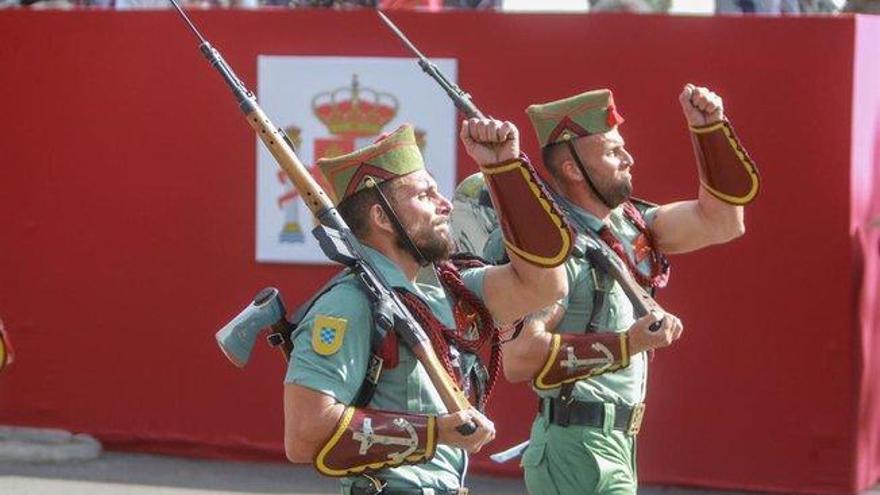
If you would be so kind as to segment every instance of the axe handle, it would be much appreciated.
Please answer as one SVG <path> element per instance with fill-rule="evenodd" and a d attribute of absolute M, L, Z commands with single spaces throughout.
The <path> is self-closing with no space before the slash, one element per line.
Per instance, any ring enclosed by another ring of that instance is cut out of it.
<path fill-rule="evenodd" d="M 290 357 L 293 351 L 292 334 L 294 327 L 284 316 L 282 319 L 270 326 L 270 332 L 281 335 L 282 340 L 277 346 L 285 363 L 289 362 Z"/>

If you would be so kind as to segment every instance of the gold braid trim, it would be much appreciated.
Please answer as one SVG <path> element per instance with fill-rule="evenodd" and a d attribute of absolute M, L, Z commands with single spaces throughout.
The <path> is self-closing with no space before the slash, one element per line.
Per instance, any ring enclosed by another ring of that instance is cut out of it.
<path fill-rule="evenodd" d="M 554 365 L 561 346 L 561 336 L 558 334 L 554 334 L 551 340 L 550 353 L 540 373 L 535 378 L 533 382 L 534 387 L 540 390 L 547 390 L 555 388 L 559 386 L 559 383 L 553 384 L 547 384 L 544 380 Z"/>
<path fill-rule="evenodd" d="M 563 384 L 570 383 L 626 368 L 630 364 L 629 343 L 629 337 L 627 332 L 619 332 L 620 358 L 620 362 L 610 366 L 602 368 L 591 368 L 582 373 L 576 374 L 560 380 L 552 380 L 548 381 L 548 377 L 556 366 L 560 366 L 557 361 L 562 345 L 561 334 L 553 334 L 551 342 L 550 351 L 549 355 L 540 372 L 533 380 L 533 386 L 539 390 L 548 390 L 557 388 Z"/>
<path fill-rule="evenodd" d="M 734 196 L 719 191 L 700 179 L 701 186 L 714 196 L 719 199 L 730 204 L 741 206 L 748 204 L 757 196 L 760 188 L 759 176 L 756 165 L 748 154 L 735 134 L 729 121 L 725 119 L 716 123 L 705 126 L 689 126 L 689 130 L 694 134 L 708 134 L 721 129 L 727 141 L 748 174 L 751 182 L 751 186 L 749 192 L 744 196 Z"/>
<path fill-rule="evenodd" d="M 326 458 L 337 446 L 344 435 L 350 432 L 349 426 L 356 410 L 355 406 L 348 406 L 339 421 L 336 429 L 330 438 L 322 448 L 315 459 L 314 464 L 319 472 L 330 477 L 343 477 L 362 473 L 366 471 L 375 471 L 380 469 L 408 464 L 416 464 L 430 460 L 435 455 L 437 444 L 437 434 L 436 416 L 427 416 L 427 433 L 426 444 L 422 453 L 415 453 L 396 463 L 390 460 L 385 460 L 358 465 L 343 469 L 335 469 L 327 465 Z"/>
<path fill-rule="evenodd" d="M 526 165 L 521 159 L 512 159 L 511 161 L 490 165 L 480 165 L 481 172 L 485 175 L 502 174 L 518 170 L 533 195 L 554 226 L 558 229 L 561 237 L 561 246 L 558 252 L 552 256 L 542 256 L 523 250 L 504 238 L 504 243 L 507 248 L 521 258 L 535 265 L 543 267 L 554 267 L 559 265 L 567 259 L 572 247 L 572 234 L 566 221 L 541 185 L 537 182 L 536 178 Z"/>

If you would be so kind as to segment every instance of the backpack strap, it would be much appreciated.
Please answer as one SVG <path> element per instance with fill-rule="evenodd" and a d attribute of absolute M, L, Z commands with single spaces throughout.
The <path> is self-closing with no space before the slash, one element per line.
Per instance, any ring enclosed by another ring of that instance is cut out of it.
<path fill-rule="evenodd" d="M 586 260 L 589 264 L 590 274 L 594 287 L 591 313 L 585 325 L 585 332 L 595 332 L 598 328 L 598 319 L 605 304 L 609 293 L 613 287 L 613 278 L 600 268 L 592 257 L 597 254 L 585 248 L 586 239 L 586 235 L 582 233 L 578 233 L 572 255 Z"/>
<path fill-rule="evenodd" d="M 370 338 L 370 355 L 365 377 L 355 397 L 350 405 L 356 407 L 366 407 L 371 401 L 383 369 L 384 360 L 382 356 L 382 345 L 387 335 L 387 331 L 383 329 L 378 325 L 372 324 Z M 299 324 L 317 300 L 337 285 L 342 282 L 345 277 L 351 274 L 351 270 L 345 269 L 331 279 L 305 303 L 296 310 L 291 318 L 290 330 L 287 335 L 273 334 L 269 336 L 270 344 L 274 346 L 282 344 L 286 340 L 292 343 L 293 339 L 291 334 L 298 329 Z M 375 315 L 376 309 L 371 302 L 371 314 Z M 365 291 L 361 284 L 356 285 Z"/>

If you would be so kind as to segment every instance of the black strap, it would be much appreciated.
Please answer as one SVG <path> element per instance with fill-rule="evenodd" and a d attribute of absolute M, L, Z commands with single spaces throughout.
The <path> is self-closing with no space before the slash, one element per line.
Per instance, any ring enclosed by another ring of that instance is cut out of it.
<path fill-rule="evenodd" d="M 613 208 L 603 195 L 599 191 L 588 173 L 575 148 L 573 140 L 567 140 L 566 143 L 572 157 L 582 174 L 585 180 L 592 191 L 601 202 L 609 208 Z"/>
<path fill-rule="evenodd" d="M 602 309 L 604 308 L 608 294 L 611 288 L 609 281 L 610 277 L 604 272 L 591 263 L 590 268 L 593 279 L 594 286 L 592 308 L 590 316 L 585 327 L 585 332 L 595 332 L 599 329 L 598 324 L 598 319 Z"/>
<path fill-rule="evenodd" d="M 472 384 L 477 408 L 481 413 L 486 413 L 486 398 L 488 383 L 490 378 L 488 369 L 483 363 L 479 355 L 475 355 L 475 362 L 470 372 L 469 383 Z"/>
<path fill-rule="evenodd" d="M 574 400 L 573 395 L 573 390 L 576 382 L 565 382 L 560 387 L 560 393 L 557 399 L 563 403 L 569 403 Z"/>
<path fill-rule="evenodd" d="M 396 213 L 379 186 L 375 182 L 372 178 L 368 178 L 367 185 L 376 192 L 378 198 L 381 206 L 390 220 L 399 237 L 402 239 L 407 249 L 421 267 L 429 264 L 427 260 L 409 236 L 399 219 Z"/>
<path fill-rule="evenodd" d="M 541 414 L 546 414 L 547 420 L 552 424 L 563 426 L 575 425 L 584 426 L 604 427 L 606 402 L 588 402 L 574 401 L 564 402 L 559 399 L 545 398 L 540 401 Z M 619 430 L 625 431 L 629 429 L 634 408 L 629 406 L 615 405 L 615 418 L 613 428 Z"/>
<path fill-rule="evenodd" d="M 585 333 L 594 332 L 598 330 L 598 317 L 606 303 L 608 294 L 613 286 L 609 283 L 614 279 L 601 268 L 602 265 L 595 263 L 595 257 L 599 254 L 585 248 L 586 234 L 578 233 L 575 242 L 575 248 L 572 255 L 588 260 L 594 286 L 592 306 L 590 315 L 585 324 Z"/>

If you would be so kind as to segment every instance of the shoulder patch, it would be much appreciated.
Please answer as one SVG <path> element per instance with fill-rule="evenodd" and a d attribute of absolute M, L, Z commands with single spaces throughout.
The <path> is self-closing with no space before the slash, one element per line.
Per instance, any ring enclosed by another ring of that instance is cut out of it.
<path fill-rule="evenodd" d="M 322 315 L 316 315 L 312 329 L 312 346 L 316 353 L 326 356 L 332 355 L 338 351 L 342 344 L 347 327 L 347 319 L 333 317 Z"/>

